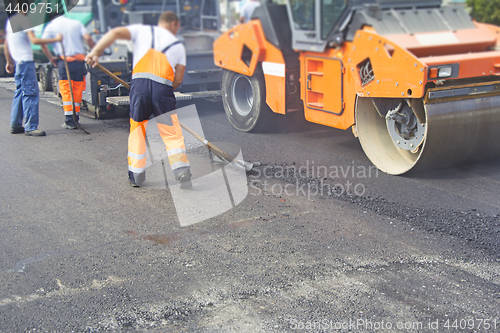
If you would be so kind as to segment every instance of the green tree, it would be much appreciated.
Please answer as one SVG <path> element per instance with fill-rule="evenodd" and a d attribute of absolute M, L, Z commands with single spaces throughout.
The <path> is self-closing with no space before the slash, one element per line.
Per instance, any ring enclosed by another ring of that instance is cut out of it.
<path fill-rule="evenodd" d="M 466 3 L 471 9 L 471 16 L 478 21 L 481 22 L 491 23 L 496 25 L 500 25 L 500 0 L 467 0 Z"/>

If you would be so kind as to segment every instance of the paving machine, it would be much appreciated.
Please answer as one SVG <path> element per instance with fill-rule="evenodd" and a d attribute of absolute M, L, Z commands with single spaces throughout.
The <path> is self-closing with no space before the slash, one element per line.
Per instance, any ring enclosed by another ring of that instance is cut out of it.
<path fill-rule="evenodd" d="M 121 25 L 123 21 L 123 12 L 125 8 L 125 1 L 103 0 L 64 0 L 68 11 L 65 15 L 69 18 L 79 21 L 85 26 L 88 33 L 96 40 L 109 29 Z M 105 87 L 112 86 L 116 86 L 114 80 L 104 75 L 98 77 L 91 74 L 87 78 L 87 88 L 84 92 L 82 97 L 86 108 L 82 108 L 90 114 L 98 118 L 108 109 L 105 103 L 105 97 L 100 90 L 109 90 Z M 54 91 L 55 95 L 59 95 L 59 87 L 58 83 L 59 79 L 58 72 L 47 59 L 39 45 L 32 46 L 36 66 L 37 74 L 40 90 L 45 91 Z M 115 73 L 119 73 L 125 79 L 130 79 L 130 74 L 127 74 L 127 70 L 126 62 L 122 59 L 109 60 L 113 53 L 111 49 L 106 51 L 107 64 Z M 37 37 L 41 37 L 46 24 L 41 24 L 34 27 L 34 32 Z M 57 4 L 61 7 L 61 0 L 49 0 L 53 5 Z M 116 94 L 120 94 L 116 89 L 111 89 L 109 93 Z M 42 2 L 39 0 L 35 0 L 35 3 Z"/>
<path fill-rule="evenodd" d="M 253 131 L 266 124 L 270 110 L 281 115 L 301 109 L 308 121 L 341 129 L 351 129 L 358 136 L 364 152 L 376 167 L 389 174 L 400 175 L 412 170 L 449 166 L 461 163 L 498 157 L 500 153 L 500 50 L 499 46 L 500 28 L 472 21 L 462 6 L 443 6 L 439 0 L 290 0 L 285 3 L 278 1 L 268 1 L 256 8 L 249 23 L 232 28 L 214 42 L 214 59 L 217 66 L 223 68 L 222 97 L 225 111 L 232 125 L 240 131 Z"/>
<path fill-rule="evenodd" d="M 170 10 L 176 12 L 181 20 L 181 29 L 178 37 L 183 41 L 186 48 L 187 62 L 186 71 L 182 85 L 176 90 L 177 100 L 188 100 L 194 98 L 207 98 L 211 99 L 220 97 L 220 86 L 222 78 L 222 70 L 213 63 L 212 43 L 219 36 L 220 24 L 219 2 L 212 0 L 65 0 L 74 8 L 65 15 L 83 23 L 89 33 L 97 40 L 110 29 L 121 25 L 138 23 L 156 25 L 159 17 L 163 11 Z M 83 105 L 82 112 L 89 116 L 97 118 L 108 117 L 113 114 L 116 106 L 127 108 L 129 104 L 128 90 L 109 76 L 96 69 L 89 69 L 86 79 L 86 88 L 82 95 Z M 125 41 L 118 41 L 106 50 L 100 60 L 101 65 L 126 82 L 131 82 L 132 64 L 132 43 Z M 34 46 L 34 55 L 38 59 L 37 68 L 40 90 L 52 90 L 58 95 L 58 71 L 54 70 L 43 54 L 39 46 Z M 40 25 L 36 28 L 35 35 L 41 36 L 44 25 Z"/>
<path fill-rule="evenodd" d="M 162 12 L 169 10 L 177 13 L 181 22 L 181 26 L 178 36 L 183 42 L 186 49 L 187 63 L 183 83 L 175 90 L 176 100 L 189 100 L 195 98 L 215 99 L 220 98 L 221 92 L 222 70 L 214 64 L 212 46 L 214 41 L 220 34 L 220 21 L 219 2 L 215 0 L 129 0 L 124 13 L 124 24 L 145 24 L 156 25 Z M 130 78 L 132 71 L 132 43 L 125 41 L 117 41 L 113 48 L 111 57 L 106 58 L 112 63 L 117 59 L 126 63 L 126 72 Z M 98 89 L 101 96 L 99 101 L 104 101 L 108 108 L 112 105 L 117 106 L 129 106 L 129 100 L 128 91 L 121 87 L 119 96 L 110 94 L 112 87 L 108 84 L 105 89 Z M 107 65 L 106 61 L 100 62 L 112 72 L 116 71 Z M 119 74 L 123 74 L 124 70 L 116 70 Z M 115 87 L 122 86 L 115 83 Z M 88 90 L 94 92 L 96 88 Z"/>
<path fill-rule="evenodd" d="M 8 16 L 7 12 L 5 8 L 4 2 L 0 3 L 0 77 L 4 77 L 13 76 L 14 73 L 9 74 L 6 70 L 6 59 L 4 53 L 4 44 L 6 36 L 6 22 L 8 18 Z"/>
<path fill-rule="evenodd" d="M 4 7 L 1 3 L 0 5 L 0 77 L 2 77 L 10 75 L 12 75 L 7 73 L 5 68 L 6 64 L 6 60 L 4 54 L 4 49 L 3 47 L 5 39 L 5 29 L 6 21 L 8 17 L 7 13 Z"/>
<path fill-rule="evenodd" d="M 124 5 L 117 5 L 108 0 L 65 0 L 66 6 L 71 9 L 64 16 L 81 22 L 92 36 L 98 36 L 106 31 L 110 27 L 118 26 L 122 21 L 122 12 L 120 7 L 124 7 Z M 43 54 L 41 46 L 37 45 L 32 45 L 33 53 L 36 65 L 39 86 L 42 91 L 53 91 L 59 95 L 58 86 L 58 71 L 53 69 L 52 64 L 48 63 L 45 55 Z M 41 37 L 46 24 L 41 24 L 34 27 L 34 32 L 37 37 Z M 50 0 L 54 4 L 62 2 L 59 0 Z M 102 15 L 105 11 L 107 16 Z M 39 0 L 36 0 L 35 3 L 40 2 Z"/>

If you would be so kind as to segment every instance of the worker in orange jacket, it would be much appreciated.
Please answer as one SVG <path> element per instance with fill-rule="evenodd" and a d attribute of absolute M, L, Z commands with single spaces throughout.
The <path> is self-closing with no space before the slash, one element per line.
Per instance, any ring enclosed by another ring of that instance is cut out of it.
<path fill-rule="evenodd" d="M 86 58 L 88 64 L 94 66 L 98 63 L 98 58 L 104 50 L 118 39 L 133 40 L 133 66 L 132 81 L 130 91 L 130 131 L 128 149 L 129 180 L 132 186 L 139 187 L 144 180 L 147 159 L 145 137 L 148 120 L 153 114 L 157 122 L 158 128 L 167 150 L 170 165 L 176 179 L 180 182 L 181 188 L 191 188 L 191 182 L 190 166 L 186 153 L 182 131 L 176 114 L 170 115 L 164 115 L 168 112 L 175 110 L 176 104 L 174 91 L 181 83 L 184 76 L 186 64 L 186 53 L 183 45 L 175 36 L 180 28 L 180 21 L 175 13 L 167 11 L 160 16 L 157 26 L 153 26 L 137 24 L 112 29 L 102 37 Z"/>
<path fill-rule="evenodd" d="M 64 35 L 62 41 L 68 64 L 75 105 L 76 119 L 78 121 L 83 92 L 86 86 L 85 77 L 87 73 L 85 65 L 85 54 L 83 41 L 84 39 L 90 49 L 96 45 L 90 35 L 86 30 L 82 23 L 62 15 L 50 21 L 44 29 L 42 39 L 52 38 L 58 34 Z M 63 57 L 63 51 L 60 44 L 57 43 L 52 46 L 57 56 L 57 59 L 50 53 L 44 52 L 51 62 L 57 66 L 59 77 L 59 89 L 62 99 L 65 121 L 61 126 L 66 129 L 76 129 L 77 127 L 73 117 L 73 112 L 72 101 L 69 83 Z"/>

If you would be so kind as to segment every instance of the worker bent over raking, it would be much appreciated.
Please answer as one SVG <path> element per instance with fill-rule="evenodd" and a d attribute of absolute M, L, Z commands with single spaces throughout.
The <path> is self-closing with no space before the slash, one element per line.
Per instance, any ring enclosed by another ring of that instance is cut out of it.
<path fill-rule="evenodd" d="M 175 36 L 179 30 L 180 24 L 178 17 L 172 12 L 164 12 L 159 19 L 158 26 L 153 26 L 137 24 L 112 29 L 102 37 L 86 58 L 87 63 L 94 66 L 98 63 L 98 56 L 117 39 L 133 40 L 133 64 L 132 81 L 130 91 L 130 131 L 128 149 L 129 181 L 134 186 L 140 186 L 144 179 L 147 159 L 145 138 L 148 120 L 153 115 L 157 121 L 158 129 L 166 147 L 171 168 L 176 178 L 180 183 L 182 188 L 191 188 L 191 182 L 190 164 L 187 157 L 181 128 L 176 114 L 161 116 L 176 108 L 174 91 L 181 83 L 184 76 L 186 61 L 186 55 L 185 48 Z"/>

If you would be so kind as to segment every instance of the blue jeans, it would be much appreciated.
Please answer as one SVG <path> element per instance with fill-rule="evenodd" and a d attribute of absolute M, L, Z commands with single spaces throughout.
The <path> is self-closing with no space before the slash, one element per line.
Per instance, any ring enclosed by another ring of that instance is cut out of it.
<path fill-rule="evenodd" d="M 39 91 L 34 61 L 16 62 L 15 82 L 16 86 L 15 94 L 13 100 L 11 112 L 11 118 L 10 123 L 11 127 L 22 127 L 23 117 L 25 122 L 25 131 L 32 131 L 37 130 L 39 122 Z"/>

